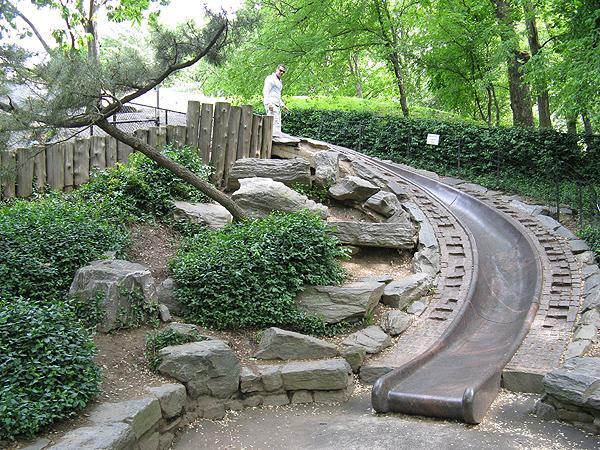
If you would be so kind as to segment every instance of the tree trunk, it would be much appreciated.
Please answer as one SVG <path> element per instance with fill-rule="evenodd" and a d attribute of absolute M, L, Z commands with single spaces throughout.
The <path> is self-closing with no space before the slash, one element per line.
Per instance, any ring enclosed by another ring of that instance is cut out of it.
<path fill-rule="evenodd" d="M 404 117 L 409 117 L 409 110 L 407 104 L 407 98 L 402 69 L 400 65 L 399 57 L 397 52 L 393 51 L 390 55 L 390 60 L 393 67 L 397 85 L 399 91 L 401 107 Z"/>
<path fill-rule="evenodd" d="M 149 145 L 142 142 L 134 136 L 119 129 L 104 119 L 96 124 L 98 126 L 108 134 L 123 143 L 142 153 L 154 161 L 160 166 L 166 168 L 176 176 L 187 182 L 198 189 L 212 199 L 226 208 L 232 215 L 235 221 L 239 221 L 247 218 L 244 212 L 233 200 L 206 181 L 202 179 L 185 167 L 176 163 L 159 152 Z"/>
<path fill-rule="evenodd" d="M 528 33 L 528 38 L 531 55 L 534 56 L 539 53 L 541 46 L 540 47 L 538 32 L 536 23 L 535 12 L 533 4 L 527 1 L 524 5 L 526 16 L 526 25 Z M 549 99 L 547 85 L 544 81 L 539 88 L 539 92 L 537 96 L 537 102 L 539 122 L 540 127 L 548 128 L 552 127 Z"/>
<path fill-rule="evenodd" d="M 510 46 L 509 50 L 510 54 L 507 61 L 509 89 L 511 109 L 513 114 L 513 124 L 516 126 L 522 126 L 533 127 L 534 124 L 528 86 L 524 83 L 522 75 L 522 67 L 527 58 L 525 54 L 518 49 L 516 42 L 518 42 L 514 21 L 511 17 L 511 8 L 508 0 L 492 0 L 496 7 L 496 15 L 502 28 L 504 28 L 500 33 L 500 37 L 503 43 Z"/>
<path fill-rule="evenodd" d="M 351 54 L 349 57 L 349 61 L 350 73 L 354 76 L 356 81 L 355 86 L 356 98 L 363 98 L 363 91 L 360 71 L 358 63 L 358 54 Z"/>
<path fill-rule="evenodd" d="M 584 134 L 587 136 L 592 136 L 593 134 L 593 127 L 591 121 L 588 116 L 588 115 L 584 113 L 582 114 L 581 115 L 582 121 L 584 125 Z"/>

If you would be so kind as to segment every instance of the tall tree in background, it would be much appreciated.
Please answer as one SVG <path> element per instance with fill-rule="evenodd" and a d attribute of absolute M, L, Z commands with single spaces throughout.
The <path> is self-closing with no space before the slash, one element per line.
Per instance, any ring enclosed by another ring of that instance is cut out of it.
<path fill-rule="evenodd" d="M 500 36 L 505 48 L 507 56 L 508 79 L 510 100 L 511 107 L 513 115 L 513 124 L 516 126 L 528 126 L 532 127 L 534 125 L 529 86 L 525 83 L 523 75 L 523 67 L 529 59 L 529 53 L 522 51 L 519 47 L 519 37 L 516 27 L 516 17 L 517 11 L 510 2 L 510 0 L 491 0 L 495 6 L 497 19 L 500 25 Z"/>
<path fill-rule="evenodd" d="M 224 194 L 186 168 L 170 160 L 156 149 L 109 123 L 108 118 L 120 110 L 124 104 L 134 100 L 157 86 L 175 72 L 191 66 L 206 57 L 212 59 L 224 44 L 228 28 L 227 18 L 207 13 L 204 28 L 198 29 L 193 23 L 188 23 L 176 30 L 169 30 L 160 26 L 154 16 L 150 16 L 151 38 L 148 44 L 154 51 L 153 61 L 147 61 L 134 49 L 129 47 L 113 48 L 111 54 L 100 54 L 98 44 L 97 19 L 100 8 L 105 8 L 109 19 L 115 22 L 140 22 L 149 6 L 149 0 L 91 0 L 84 2 L 77 0 L 32 0 L 33 6 L 58 9 L 64 23 L 63 28 L 53 31 L 54 45 L 45 41 L 31 18 L 25 16 L 11 0 L 0 0 L 0 35 L 12 31 L 35 34 L 44 49 L 44 54 L 36 55 L 14 43 L 3 43 L 0 47 L 0 92 L 6 100 L 0 100 L 0 131 L 5 132 L 35 132 L 38 137 L 45 136 L 50 140 L 58 129 L 75 129 L 95 124 L 110 135 L 144 154 L 228 209 L 237 220 L 244 217 L 243 211 Z M 18 99 L 10 94 L 12 85 L 29 92 Z"/>

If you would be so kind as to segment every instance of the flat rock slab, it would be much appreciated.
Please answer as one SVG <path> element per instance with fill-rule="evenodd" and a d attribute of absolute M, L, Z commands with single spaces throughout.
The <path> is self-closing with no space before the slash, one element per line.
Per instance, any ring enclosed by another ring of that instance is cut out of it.
<path fill-rule="evenodd" d="M 600 411 L 600 357 L 579 357 L 568 360 L 563 367 L 548 372 L 544 377 L 543 382 L 546 393 L 565 403 L 593 409 Z"/>
<path fill-rule="evenodd" d="M 302 195 L 280 182 L 267 178 L 248 178 L 240 180 L 240 188 L 232 194 L 232 199 L 250 216 L 255 218 L 264 217 L 273 211 L 292 212 L 299 211 L 303 209 L 307 209 L 323 218 L 328 217 L 328 208 L 321 204 L 313 201 Z"/>
<path fill-rule="evenodd" d="M 169 376 L 186 384 L 189 394 L 195 398 L 201 395 L 208 395 L 219 398 L 227 398 L 238 390 L 239 379 L 241 367 L 236 355 L 225 342 L 218 340 L 206 340 L 208 341 L 196 342 L 164 348 L 158 353 L 162 360 L 158 370 L 161 374 Z"/>
<path fill-rule="evenodd" d="M 402 249 L 413 249 L 416 244 L 416 230 L 412 224 L 404 223 L 374 223 L 364 222 L 336 221 L 330 223 L 333 229 L 332 233 L 344 244 L 367 247 L 393 248 Z"/>
<path fill-rule="evenodd" d="M 390 336 L 383 331 L 381 327 L 373 325 L 352 334 L 345 338 L 341 343 L 342 346 L 355 347 L 363 347 L 368 354 L 375 354 L 390 346 L 392 342 Z"/>
<path fill-rule="evenodd" d="M 136 436 L 131 426 L 125 423 L 116 422 L 90 427 L 80 427 L 64 435 L 57 443 L 49 448 L 53 450 L 79 450 L 83 449 L 90 450 L 128 450 L 134 448 L 136 441 Z"/>
<path fill-rule="evenodd" d="M 335 345 L 320 339 L 294 332 L 273 327 L 264 331 L 259 346 L 259 350 L 255 356 L 258 359 L 278 359 L 285 360 L 329 358 L 337 355 L 337 349 Z"/>
<path fill-rule="evenodd" d="M 194 223 L 202 225 L 212 229 L 219 229 L 224 227 L 228 224 L 232 222 L 232 215 L 226 208 L 219 204 L 215 203 L 190 203 L 182 201 L 174 201 L 175 210 L 173 215 L 177 218 L 182 218 Z"/>
<path fill-rule="evenodd" d="M 161 409 L 158 399 L 153 397 L 137 400 L 133 400 L 115 403 L 102 403 L 91 412 L 89 417 L 90 421 L 96 424 L 105 424 L 115 422 L 122 422 L 131 425 L 137 439 L 138 439 L 155 424 L 162 418 Z"/>
<path fill-rule="evenodd" d="M 401 280 L 390 282 L 385 288 L 381 299 L 384 304 L 399 309 L 405 309 L 416 300 L 420 300 L 423 295 L 425 295 L 431 284 L 431 280 L 426 273 L 421 272 L 409 276 Z"/>
<path fill-rule="evenodd" d="M 380 190 L 380 188 L 361 178 L 354 176 L 346 176 L 337 183 L 329 188 L 329 195 L 334 199 L 340 201 L 346 201 L 363 202 Z"/>
<path fill-rule="evenodd" d="M 284 159 L 266 159 L 245 158 L 235 161 L 228 178 L 228 189 L 233 190 L 240 188 L 239 180 L 241 179 L 257 177 L 268 178 L 278 181 L 290 186 L 296 183 L 310 185 L 311 179 L 310 166 L 309 162 L 302 158 Z"/>
<path fill-rule="evenodd" d="M 347 362 L 341 358 L 319 360 L 291 362 L 281 364 L 261 365 L 251 368 L 247 367 L 243 368 L 240 379 L 240 385 L 242 393 L 295 391 L 302 390 L 322 390 L 326 391 L 342 389 L 346 389 L 352 382 L 351 369 Z"/>
<path fill-rule="evenodd" d="M 340 286 L 306 286 L 302 292 L 295 299 L 296 304 L 299 309 L 313 315 L 321 316 L 326 323 L 337 323 L 343 320 L 354 319 L 364 317 L 372 311 L 381 298 L 385 284 L 377 281 L 369 280 L 355 282 Z"/>
<path fill-rule="evenodd" d="M 154 286 L 154 281 L 149 268 L 143 265 L 123 260 L 102 260 L 92 262 L 88 265 L 78 269 L 70 288 L 69 295 L 91 300 L 97 295 L 102 295 L 102 306 L 104 310 L 104 317 L 98 327 L 100 331 L 107 332 L 125 325 L 128 319 L 131 308 L 132 295 L 141 295 L 145 301 L 153 301 L 157 298 Z"/>

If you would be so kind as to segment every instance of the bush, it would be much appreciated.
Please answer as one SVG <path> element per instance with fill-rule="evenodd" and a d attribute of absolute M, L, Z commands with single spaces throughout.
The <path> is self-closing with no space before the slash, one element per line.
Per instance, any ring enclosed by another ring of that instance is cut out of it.
<path fill-rule="evenodd" d="M 113 224 L 107 219 L 103 217 L 95 206 L 66 200 L 61 197 L 53 195 L 34 202 L 19 200 L 8 206 L 0 207 L 0 280 L 0 297 L 23 297 L 38 301 L 62 300 L 67 292 L 77 269 L 100 257 L 107 251 L 121 251 L 127 243 L 127 233 L 124 228 Z"/>
<path fill-rule="evenodd" d="M 153 161 L 141 153 L 135 153 L 130 156 L 128 163 L 124 165 L 120 164 L 116 166 L 94 174 L 90 182 L 82 186 L 74 195 L 79 196 L 88 201 L 107 206 L 106 210 L 117 217 L 122 221 L 129 221 L 150 216 L 164 216 L 172 210 L 172 200 L 183 200 L 195 202 L 202 202 L 207 201 L 207 197 L 200 191 L 186 182 L 174 176 L 172 172 L 159 166 Z M 176 148 L 168 146 L 161 152 L 174 161 L 186 167 L 204 180 L 208 180 L 212 170 L 209 166 L 203 164 L 197 150 L 188 147 Z"/>
<path fill-rule="evenodd" d="M 187 318 L 196 323 L 222 329 L 232 329 L 250 327 L 283 326 L 316 333 L 325 333 L 325 327 L 320 319 L 301 313 L 295 308 L 294 299 L 304 284 L 337 284 L 345 278 L 345 273 L 336 258 L 345 257 L 345 252 L 339 247 L 337 239 L 328 234 L 329 226 L 318 217 L 308 212 L 291 214 L 273 214 L 264 219 L 247 221 L 240 224 L 233 224 L 220 231 L 206 231 L 184 241 L 171 266 L 177 285 L 176 295 L 185 307 Z"/>
<path fill-rule="evenodd" d="M 593 226 L 588 226 L 582 230 L 578 235 L 587 242 L 591 249 L 594 253 L 597 261 L 600 261 L 600 226 L 591 227 Z"/>
<path fill-rule="evenodd" d="M 18 435 L 32 436 L 41 429 L 57 420 L 70 417 L 80 410 L 99 392 L 100 372 L 91 359 L 95 352 L 94 344 L 88 333 L 80 326 L 71 313 L 57 305 L 36 303 L 20 299 L 0 300 L 0 387 L 0 439 L 11 439 Z"/>
<path fill-rule="evenodd" d="M 151 370 L 156 372 L 161 362 L 159 351 L 165 347 L 193 342 L 201 341 L 205 339 L 197 331 L 187 334 L 183 334 L 171 329 L 166 329 L 152 334 L 148 334 L 146 338 L 146 349 L 145 354 Z"/>
<path fill-rule="evenodd" d="M 600 181 L 600 140 L 597 136 L 590 140 L 587 147 L 582 143 L 586 140 L 575 135 L 557 132 L 551 129 L 535 129 L 515 127 L 486 127 L 465 123 L 453 123 L 434 120 L 409 119 L 392 115 L 383 115 L 371 112 L 307 109 L 295 109 L 285 119 L 286 133 L 320 139 L 373 155 L 433 170 L 442 169 L 468 168 L 473 175 L 488 175 L 499 170 L 505 174 L 517 174 L 553 181 L 559 171 L 563 180 L 576 175 L 596 182 Z M 440 146 L 426 145 L 427 133 L 440 134 Z"/>

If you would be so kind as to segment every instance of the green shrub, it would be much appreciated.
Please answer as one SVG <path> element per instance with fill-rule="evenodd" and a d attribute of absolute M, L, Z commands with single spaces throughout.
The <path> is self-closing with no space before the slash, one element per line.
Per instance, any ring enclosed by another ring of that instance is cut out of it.
<path fill-rule="evenodd" d="M 171 329 L 166 329 L 161 331 L 146 335 L 146 348 L 145 353 L 150 369 L 154 372 L 156 372 L 161 362 L 159 351 L 164 348 L 170 346 L 179 345 L 187 343 L 201 341 L 205 339 L 196 330 L 188 334 L 183 334 Z"/>
<path fill-rule="evenodd" d="M 345 256 L 345 252 L 339 247 L 337 239 L 328 234 L 329 226 L 318 217 L 308 212 L 291 214 L 273 214 L 264 219 L 247 221 L 239 224 L 233 224 L 220 231 L 207 231 L 185 240 L 171 266 L 177 285 L 176 295 L 185 307 L 187 317 L 193 322 L 211 327 L 232 329 L 249 327 L 284 326 L 315 333 L 325 333 L 325 327 L 320 319 L 301 314 L 295 307 L 294 298 L 304 284 L 332 284 L 341 282 L 346 276 L 337 259 Z"/>
<path fill-rule="evenodd" d="M 38 304 L 25 300 L 12 298 L 8 300 L 0 300 L 0 402 L 0 439 L 11 439 L 20 435 L 31 436 L 54 421 L 72 416 L 81 409 L 99 392 L 100 374 L 92 359 L 95 352 L 94 343 L 85 329 L 81 327 L 70 312 L 58 305 L 50 304 Z"/>
<path fill-rule="evenodd" d="M 315 185 L 310 186 L 302 183 L 294 183 L 291 187 L 297 192 L 304 195 L 310 199 L 319 203 L 325 204 L 329 203 L 328 191 L 328 187 L 323 186 Z"/>
<path fill-rule="evenodd" d="M 197 202 L 207 201 L 207 197 L 200 191 L 186 182 L 174 176 L 172 172 L 159 166 L 153 161 L 141 153 L 135 153 L 130 156 L 128 163 L 124 165 L 120 164 L 116 166 L 94 174 L 90 182 L 82 186 L 74 195 L 79 196 L 88 201 L 104 205 L 106 210 L 123 221 L 129 221 L 150 216 L 164 216 L 172 210 L 172 200 L 183 200 Z M 203 164 L 197 150 L 188 147 L 176 148 L 168 146 L 163 149 L 162 153 L 174 161 L 186 167 L 204 180 L 208 180 L 212 169 Z"/>
<path fill-rule="evenodd" d="M 76 201 L 67 201 L 60 196 L 52 195 L 33 202 L 19 200 L 8 206 L 0 207 L 0 281 L 0 296 L 9 297 L 22 297 L 40 301 L 62 300 L 67 292 L 77 269 L 100 257 L 107 251 L 121 251 L 127 243 L 127 231 L 122 227 L 114 224 L 102 216 L 96 206 Z"/>
<path fill-rule="evenodd" d="M 578 235 L 587 242 L 591 249 L 594 253 L 597 261 L 600 261 L 600 226 L 588 226 L 582 230 Z"/>

